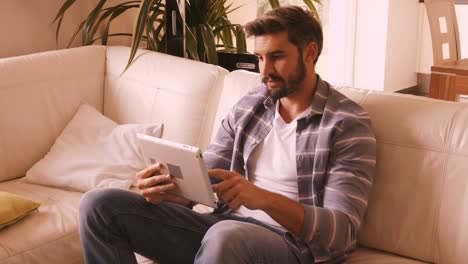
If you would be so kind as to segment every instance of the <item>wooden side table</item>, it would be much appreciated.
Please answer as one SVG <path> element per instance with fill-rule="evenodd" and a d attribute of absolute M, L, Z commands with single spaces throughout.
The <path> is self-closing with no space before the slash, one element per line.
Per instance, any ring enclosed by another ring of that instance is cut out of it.
<path fill-rule="evenodd" d="M 468 94 L 468 58 L 460 60 L 431 67 L 431 75 L 429 96 L 433 98 L 454 101 L 456 100 L 458 94 Z"/>

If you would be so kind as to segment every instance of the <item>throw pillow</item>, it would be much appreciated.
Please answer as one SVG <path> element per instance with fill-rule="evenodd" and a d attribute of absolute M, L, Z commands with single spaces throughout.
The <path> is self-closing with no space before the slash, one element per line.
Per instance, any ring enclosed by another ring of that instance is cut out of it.
<path fill-rule="evenodd" d="M 157 137 L 161 137 L 162 129 L 162 124 L 131 124 L 119 125 L 105 116 L 89 105 L 81 105 L 78 111 L 57 139 L 47 155 L 33 166 L 26 174 L 25 181 L 38 184 L 59 187 L 72 190 L 85 191 L 95 188 L 113 187 L 117 188 L 128 189 L 134 181 L 136 172 L 145 168 L 144 158 L 136 137 L 137 132 Z"/>
<path fill-rule="evenodd" d="M 17 195 L 5 192 L 0 192 L 0 229 L 1 229 L 16 222 L 31 212 L 37 209 L 40 205 L 40 203 L 23 198 Z"/>

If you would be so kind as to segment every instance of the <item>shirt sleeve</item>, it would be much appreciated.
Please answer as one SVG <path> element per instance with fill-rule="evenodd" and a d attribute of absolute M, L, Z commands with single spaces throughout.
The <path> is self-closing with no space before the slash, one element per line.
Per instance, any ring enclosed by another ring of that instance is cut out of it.
<path fill-rule="evenodd" d="M 222 121 L 214 140 L 203 154 L 205 164 L 208 169 L 212 169 L 216 168 L 220 169 L 229 170 L 231 166 L 232 160 L 232 155 L 234 143 L 235 133 L 235 122 L 234 118 L 235 112 L 235 107 L 233 107 L 227 115 Z"/>
<path fill-rule="evenodd" d="M 305 205 L 305 215 L 304 224 L 299 239 L 307 244 L 310 251 L 319 262 L 320 258 L 329 259 L 342 255 L 355 247 L 357 234 L 367 206 L 370 190 L 372 185 L 376 162 L 376 141 L 369 119 L 350 118 L 342 121 L 340 128 L 335 135 L 330 148 L 330 157 L 328 166 L 326 170 L 326 180 L 323 191 L 323 207 Z"/>

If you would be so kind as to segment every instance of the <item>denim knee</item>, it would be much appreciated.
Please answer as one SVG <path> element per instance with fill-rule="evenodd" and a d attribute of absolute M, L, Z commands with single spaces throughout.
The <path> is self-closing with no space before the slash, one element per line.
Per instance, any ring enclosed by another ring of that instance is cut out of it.
<path fill-rule="evenodd" d="M 242 226 L 248 224 L 243 222 L 232 220 L 225 220 L 217 223 L 210 227 L 204 237 L 202 243 L 208 243 L 211 241 L 216 241 L 216 243 L 223 247 L 230 246 L 239 242 L 241 243 L 245 238 L 245 234 L 242 234 Z"/>
<path fill-rule="evenodd" d="M 96 220 L 98 213 L 101 217 L 109 213 L 107 209 L 111 209 L 113 204 L 115 204 L 118 200 L 119 193 L 124 191 L 117 189 L 98 189 L 86 192 L 82 197 L 80 201 L 79 212 L 79 219 L 82 224 L 91 220 Z"/>
<path fill-rule="evenodd" d="M 217 223 L 208 230 L 203 239 L 194 263 L 201 263 L 205 264 L 210 263 L 236 264 L 243 263 L 276 263 L 280 264 L 287 263 L 297 263 L 297 259 L 289 248 L 283 237 L 276 233 L 261 226 L 246 222 L 230 220 L 226 220 Z"/>
<path fill-rule="evenodd" d="M 252 243 L 252 236 L 249 237 L 249 232 L 245 227 L 252 224 L 231 220 L 225 220 L 220 222 L 219 222 L 209 228 L 202 241 L 200 249 L 196 257 L 196 263 L 245 263 L 245 260 L 250 258 L 252 253 L 249 244 Z"/>

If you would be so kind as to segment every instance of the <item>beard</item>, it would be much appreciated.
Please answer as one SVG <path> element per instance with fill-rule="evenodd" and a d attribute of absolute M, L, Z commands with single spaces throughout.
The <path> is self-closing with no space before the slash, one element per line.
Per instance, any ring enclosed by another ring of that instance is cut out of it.
<path fill-rule="evenodd" d="M 299 56 L 298 62 L 294 71 L 288 76 L 286 80 L 282 77 L 278 75 L 272 74 L 263 77 L 262 82 L 266 85 L 268 89 L 268 93 L 271 98 L 275 100 L 285 97 L 292 94 L 296 92 L 300 89 L 300 84 L 304 81 L 306 72 L 305 71 L 305 65 L 302 56 Z M 277 87 L 271 87 L 266 83 L 269 81 L 276 81 L 282 83 Z"/>

